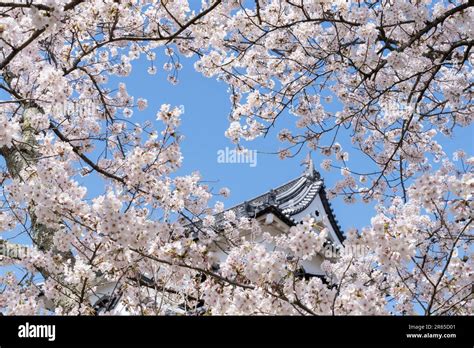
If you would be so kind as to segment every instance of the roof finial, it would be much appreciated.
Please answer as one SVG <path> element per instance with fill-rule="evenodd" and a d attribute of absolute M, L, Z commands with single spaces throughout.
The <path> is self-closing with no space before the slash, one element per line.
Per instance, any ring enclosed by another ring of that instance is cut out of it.
<path fill-rule="evenodd" d="M 305 159 L 305 160 L 302 161 L 302 165 L 305 165 L 306 167 L 305 172 L 305 176 L 306 176 L 311 179 L 315 178 L 314 177 L 315 172 L 314 165 L 311 155 L 311 150 L 307 155 Z"/>

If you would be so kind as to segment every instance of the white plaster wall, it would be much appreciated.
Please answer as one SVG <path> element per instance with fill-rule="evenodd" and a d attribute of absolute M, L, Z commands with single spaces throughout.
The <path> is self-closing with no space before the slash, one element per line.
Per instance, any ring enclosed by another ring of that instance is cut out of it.
<path fill-rule="evenodd" d="M 288 231 L 288 226 L 276 217 L 274 215 L 272 224 L 264 224 L 265 216 L 259 220 L 261 223 L 263 232 L 267 232 L 274 236 L 284 233 Z M 307 273 L 316 274 L 323 274 L 321 267 L 321 263 L 325 260 L 321 255 L 317 254 L 310 260 L 306 260 L 302 262 L 303 267 Z M 212 249 L 220 263 L 223 262 L 227 259 L 227 254 L 220 249 L 225 249 L 225 244 L 223 243 L 219 243 L 220 247 L 215 246 Z M 274 243 L 263 243 L 267 251 L 269 251 L 278 249 Z"/>
<path fill-rule="evenodd" d="M 301 212 L 293 216 L 295 221 L 301 221 L 305 216 L 309 214 L 313 216 L 317 221 L 322 221 L 329 231 L 329 239 L 337 245 L 341 245 L 341 244 L 327 216 L 319 194 L 315 198 L 307 208 Z M 317 209 L 320 214 L 318 218 L 314 213 Z"/>

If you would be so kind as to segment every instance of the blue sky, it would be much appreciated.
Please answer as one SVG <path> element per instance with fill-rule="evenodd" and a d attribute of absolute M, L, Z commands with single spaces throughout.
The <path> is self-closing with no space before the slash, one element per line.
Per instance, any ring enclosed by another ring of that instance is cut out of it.
<path fill-rule="evenodd" d="M 161 68 L 166 61 L 166 56 L 157 54 L 158 73 L 153 76 L 145 72 L 150 63 L 144 59 L 134 62 L 132 74 L 123 80 L 127 85 L 128 92 L 136 97 L 143 97 L 148 100 L 149 108 L 141 113 L 136 110 L 133 117 L 146 118 L 154 121 L 155 114 L 161 104 L 183 105 L 185 110 L 179 130 L 185 137 L 181 144 L 184 158 L 183 165 L 178 174 L 188 174 L 198 169 L 204 180 L 217 189 L 224 186 L 230 188 L 231 196 L 223 202 L 228 206 L 239 203 L 292 179 L 300 175 L 305 168 L 300 164 L 308 153 L 306 148 L 295 158 L 280 160 L 277 155 L 264 153 L 274 152 L 283 146 L 276 138 L 279 129 L 292 126 L 297 118 L 287 114 L 277 123 L 277 128 L 266 137 L 246 144 L 249 149 L 259 150 L 257 165 L 253 168 L 249 164 L 227 163 L 217 163 L 217 152 L 225 147 L 234 148 L 233 144 L 223 135 L 229 124 L 228 117 L 230 110 L 230 104 L 226 85 L 213 79 L 206 78 L 194 71 L 192 59 L 182 59 L 183 68 L 179 73 L 179 83 L 174 86 L 166 81 L 167 73 Z M 361 203 L 346 205 L 339 199 L 334 199 L 332 203 L 343 231 L 352 226 L 360 228 L 370 223 L 370 219 L 374 214 L 373 205 Z M 474 147 L 473 127 L 456 130 L 453 140 L 443 137 L 439 139 L 447 154 L 461 148 L 472 155 Z M 336 181 L 342 179 L 338 169 L 328 173 L 319 168 L 319 163 L 324 158 L 318 153 L 312 153 L 316 168 L 321 173 L 328 187 L 332 186 Z M 348 132 L 339 141 L 347 150 L 351 145 Z M 363 158 L 350 149 L 351 156 L 350 165 Z M 334 102 L 334 111 L 337 111 L 338 104 Z"/>

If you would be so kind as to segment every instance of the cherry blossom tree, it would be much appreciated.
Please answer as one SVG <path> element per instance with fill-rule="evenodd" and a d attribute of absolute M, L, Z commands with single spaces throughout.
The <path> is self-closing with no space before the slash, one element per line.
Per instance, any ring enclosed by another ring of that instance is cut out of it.
<path fill-rule="evenodd" d="M 21 274 L 9 272 L 1 278 L 0 307 L 5 314 L 98 314 L 93 298 L 100 287 L 111 282 L 126 311 L 135 314 L 164 314 L 174 306 L 186 314 L 413 314 L 436 315 L 472 314 L 472 232 L 474 179 L 472 171 L 474 159 L 462 151 L 447 155 L 439 142 L 440 137 L 455 137 L 457 129 L 472 123 L 472 31 L 474 16 L 472 1 L 417 1 L 203 0 L 199 8 L 186 0 L 149 1 L 141 0 L 21 0 L 0 2 L 0 88 L 4 97 L 0 105 L 0 152 L 4 165 L 1 175 L 0 231 L 20 231 L 30 242 L 18 244 L 2 241 L 3 261 L 23 270 Z M 212 193 L 197 174 L 174 176 L 182 162 L 179 129 L 183 107 L 165 104 L 157 111 L 147 111 L 147 100 L 129 95 L 125 82 L 112 87 L 109 78 L 132 75 L 132 61 L 146 57 L 151 75 L 156 74 L 156 55 L 168 55 L 169 83 L 175 84 L 183 57 L 198 57 L 194 68 L 203 75 L 220 79 L 228 85 L 232 107 L 227 137 L 237 145 L 271 133 L 280 118 L 295 117 L 297 131 L 277 129 L 283 148 L 278 151 L 282 159 L 308 148 L 327 157 L 321 164 L 324 169 L 339 168 L 343 177 L 329 192 L 331 196 L 342 195 L 349 204 L 357 199 L 377 202 L 377 212 L 367 229 L 348 231 L 344 247 L 322 264 L 326 277 L 307 279 L 298 272 L 303 261 L 326 251 L 326 229 L 309 217 L 282 235 L 272 236 L 253 219 L 237 218 L 220 203 L 210 206 Z M 372 166 L 349 165 L 349 152 L 337 141 L 349 131 L 354 147 L 366 156 Z M 226 240 L 228 257 L 218 265 L 212 245 L 218 240 Z M 101 181 L 105 192 L 89 200 L 87 180 Z M 132 115 L 135 111 L 156 113 L 146 122 L 138 123 Z M 329 111 L 336 101 L 343 106 L 337 114 Z M 223 212 L 224 224 L 217 225 L 215 215 Z M 264 243 L 271 243 L 279 247 L 268 251 Z"/>

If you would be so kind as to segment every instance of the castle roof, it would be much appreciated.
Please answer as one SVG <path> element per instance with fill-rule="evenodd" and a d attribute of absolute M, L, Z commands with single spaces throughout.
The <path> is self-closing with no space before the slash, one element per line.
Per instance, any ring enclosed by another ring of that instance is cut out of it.
<path fill-rule="evenodd" d="M 239 204 L 226 210 L 227 211 L 231 210 L 236 214 L 237 218 L 241 217 L 256 218 L 268 213 L 272 213 L 289 226 L 295 225 L 301 220 L 297 215 L 307 209 L 319 194 L 319 196 L 323 207 L 328 220 L 341 243 L 345 239 L 326 194 L 324 182 L 319 173 L 314 168 L 310 159 L 308 167 L 302 175 L 290 181 L 268 191 L 256 197 Z M 224 221 L 224 212 L 216 215 L 216 220 L 217 224 Z"/>

